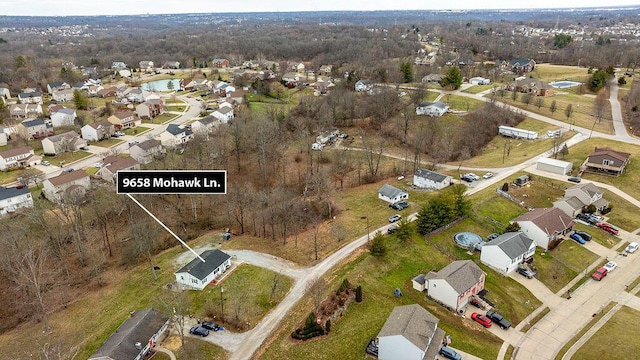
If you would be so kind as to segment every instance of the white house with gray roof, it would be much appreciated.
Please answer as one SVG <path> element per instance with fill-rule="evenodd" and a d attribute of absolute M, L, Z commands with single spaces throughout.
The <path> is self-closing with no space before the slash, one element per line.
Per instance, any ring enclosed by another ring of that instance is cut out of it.
<path fill-rule="evenodd" d="M 225 106 L 224 107 L 220 107 L 212 112 L 212 116 L 219 120 L 223 123 L 227 123 L 228 121 L 232 120 L 234 116 L 234 112 L 232 108 Z"/>
<path fill-rule="evenodd" d="M 435 359 L 444 338 L 444 331 L 438 328 L 439 319 L 421 306 L 417 304 L 398 306 L 394 308 L 377 336 L 378 346 L 378 359 L 383 360 L 394 360 L 398 359 L 407 360 L 412 360 Z"/>
<path fill-rule="evenodd" d="M 533 240 L 521 232 L 510 232 L 501 235 L 483 245 L 481 250 L 481 254 L 480 258 L 481 262 L 497 270 L 505 275 L 517 269 L 518 266 L 531 258 L 535 252 L 536 245 Z"/>
<path fill-rule="evenodd" d="M 423 102 L 418 104 L 416 108 L 416 115 L 425 115 L 435 117 L 439 117 L 446 113 L 449 109 L 449 105 L 439 101 L 434 102 Z"/>
<path fill-rule="evenodd" d="M 231 256 L 217 249 L 205 251 L 199 255 L 206 261 L 204 263 L 197 257 L 180 269 L 174 273 L 176 278 L 176 282 L 186 287 L 198 290 L 203 290 L 207 285 L 220 276 L 230 268 L 231 264 Z"/>
<path fill-rule="evenodd" d="M 484 289 L 485 278 L 485 274 L 482 269 L 471 260 L 458 260 L 451 263 L 437 272 L 431 271 L 424 275 L 418 275 L 412 281 L 414 289 L 421 291 L 427 290 L 427 295 L 431 298 L 450 309 L 457 311 L 467 305 L 470 297 L 478 293 Z"/>
<path fill-rule="evenodd" d="M 378 190 L 378 198 L 383 200 L 392 204 L 400 201 L 408 199 L 408 192 L 387 184 L 385 184 Z"/>
<path fill-rule="evenodd" d="M 447 175 L 441 174 L 430 170 L 424 169 L 418 169 L 415 173 L 413 179 L 413 185 L 419 188 L 441 189 L 451 185 L 452 183 L 452 177 Z"/>
<path fill-rule="evenodd" d="M 193 139 L 193 135 L 192 131 L 186 128 L 183 128 L 175 124 L 169 124 L 164 132 L 160 136 L 161 145 L 169 147 L 174 147 L 185 144 L 189 141 Z"/>
<path fill-rule="evenodd" d="M 28 187 L 0 187 L 0 215 L 4 215 L 8 213 L 16 211 L 20 208 L 27 207 L 33 207 L 33 199 L 29 190 Z"/>

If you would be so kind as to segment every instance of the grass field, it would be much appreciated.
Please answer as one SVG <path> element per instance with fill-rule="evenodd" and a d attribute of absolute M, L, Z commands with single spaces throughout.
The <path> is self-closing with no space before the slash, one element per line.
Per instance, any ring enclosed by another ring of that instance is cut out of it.
<path fill-rule="evenodd" d="M 176 335 L 172 335 L 165 340 L 162 345 L 173 352 L 177 360 L 205 359 L 216 360 L 223 360 L 228 358 L 229 354 L 223 349 L 206 341 L 192 337 L 185 337 L 185 349 L 180 349 L 180 338 Z M 170 360 L 167 354 L 160 353 L 156 353 L 152 360 Z"/>
<path fill-rule="evenodd" d="M 534 70 L 529 74 L 532 76 L 540 79 L 546 82 L 565 80 L 569 80 L 581 82 L 586 82 L 590 76 L 588 73 L 588 68 L 574 66 L 570 66 L 546 64 L 537 64 Z"/>
<path fill-rule="evenodd" d="M 566 285 L 578 275 L 585 272 L 585 269 L 599 257 L 573 240 L 564 240 L 554 249 L 550 251 L 537 250 L 534 256 L 534 264 L 537 269 L 537 278 L 553 292 L 556 293 Z"/>
<path fill-rule="evenodd" d="M 109 148 L 116 145 L 123 143 L 124 141 L 117 138 L 109 138 L 111 139 L 107 139 L 96 142 L 91 143 L 90 145 L 92 145 L 105 148 Z"/>
<path fill-rule="evenodd" d="M 167 113 L 163 113 L 150 120 L 143 120 L 142 123 L 161 124 L 163 124 L 172 120 L 173 120 L 178 117 L 178 115 Z"/>
<path fill-rule="evenodd" d="M 462 92 L 466 93 L 477 94 L 484 91 L 491 89 L 497 85 L 495 84 L 492 84 L 488 85 L 475 85 L 464 90 Z"/>
<path fill-rule="evenodd" d="M 54 156 L 43 156 L 42 161 L 49 161 L 51 164 L 56 165 L 64 166 L 65 165 L 82 159 L 91 156 L 92 154 L 88 152 L 84 151 L 77 151 L 73 152 L 66 152 L 60 153 Z"/>
<path fill-rule="evenodd" d="M 166 111 L 179 112 L 185 112 L 188 106 L 180 105 L 166 105 L 165 108 Z"/>
<path fill-rule="evenodd" d="M 640 218 L 637 214 L 640 209 L 634 205 L 615 194 L 605 189 L 603 197 L 604 198 L 609 201 L 613 209 L 610 213 L 606 214 L 608 221 L 616 226 L 628 231 L 632 232 L 639 228 L 640 228 Z M 613 240 L 617 242 L 619 240 L 614 238 Z"/>
<path fill-rule="evenodd" d="M 148 127 L 138 126 L 138 127 L 126 129 L 124 132 L 127 135 L 137 135 L 142 134 L 150 130 L 150 128 Z"/>
<path fill-rule="evenodd" d="M 471 111 L 485 103 L 482 101 L 463 96 L 455 95 L 445 95 L 440 101 L 447 103 L 452 110 L 463 111 Z"/>
<path fill-rule="evenodd" d="M 417 274 L 440 269 L 451 261 L 449 249 L 442 251 L 430 245 L 430 241 L 454 243 L 448 231 L 426 242 L 416 235 L 405 243 L 401 243 L 395 237 L 385 236 L 385 242 L 388 248 L 387 255 L 382 258 L 374 258 L 366 250 L 352 257 L 347 264 L 340 266 L 326 277 L 330 280 L 329 293 L 337 288 L 345 277 L 355 285 L 363 285 L 364 302 L 351 304 L 343 317 L 331 325 L 332 331 L 328 336 L 303 343 L 290 342 L 289 334 L 311 309 L 311 300 L 306 298 L 284 319 L 279 331 L 274 334 L 273 342 L 258 358 L 263 359 L 282 359 L 301 358 L 324 359 L 360 359 L 364 357 L 364 348 L 369 339 L 376 336 L 394 306 L 416 303 L 420 304 L 440 319 L 438 326 L 451 336 L 454 346 L 484 359 L 496 358 L 502 341 L 468 319 L 464 319 L 426 298 L 424 294 L 413 289 L 410 280 Z M 491 300 L 497 303 L 499 309 L 516 324 L 540 304 L 530 292 L 513 280 L 486 269 L 486 284 Z M 455 232 L 472 228 L 479 229 L 470 222 L 463 222 L 450 231 Z M 463 250 L 457 247 L 456 258 L 466 259 L 471 257 Z M 398 298 L 393 296 L 394 288 L 400 288 L 405 296 Z"/>
<path fill-rule="evenodd" d="M 18 177 L 32 176 L 34 171 L 40 174 L 41 172 L 35 169 L 16 169 L 9 171 L 0 171 L 0 185 L 12 183 L 16 181 Z"/>
<path fill-rule="evenodd" d="M 519 128 L 538 132 L 540 137 L 534 140 L 514 139 L 505 137 L 497 134 L 482 150 L 480 154 L 463 162 L 463 166 L 474 167 L 504 167 L 516 165 L 524 161 L 550 149 L 553 147 L 553 139 L 547 138 L 546 135 L 547 130 L 554 130 L 558 128 L 547 123 L 529 118 L 527 118 L 517 126 Z M 574 132 L 567 132 L 562 135 L 563 139 L 567 139 L 573 136 Z"/>

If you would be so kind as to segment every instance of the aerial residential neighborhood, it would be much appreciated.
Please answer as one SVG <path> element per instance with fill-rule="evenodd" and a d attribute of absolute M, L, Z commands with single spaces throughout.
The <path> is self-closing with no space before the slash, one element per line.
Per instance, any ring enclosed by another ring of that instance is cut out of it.
<path fill-rule="evenodd" d="M 0 209 L 1 243 L 0 348 L 7 359 L 392 359 L 571 359 L 634 358 L 640 349 L 635 339 L 640 335 L 640 263 L 637 259 L 640 239 L 640 166 L 640 86 L 637 5 L 535 10 L 517 3 L 512 10 L 253 11 L 233 2 L 225 12 L 177 13 L 135 15 L 136 2 L 121 15 L 36 16 L 43 1 L 3 18 L 0 30 Z M 201 178 L 219 174 L 212 191 L 198 191 Z M 99 3 L 84 9 L 101 12 Z"/>

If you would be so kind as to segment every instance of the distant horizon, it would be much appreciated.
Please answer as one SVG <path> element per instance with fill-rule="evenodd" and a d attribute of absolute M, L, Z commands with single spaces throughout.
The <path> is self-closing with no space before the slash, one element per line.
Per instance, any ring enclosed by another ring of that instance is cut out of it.
<path fill-rule="evenodd" d="M 118 16 L 201 14 L 258 13 L 323 12 L 362 11 L 473 11 L 486 10 L 490 11 L 505 10 L 539 10 L 543 9 L 554 10 L 627 7 L 640 6 L 640 0 L 566 0 L 559 4 L 554 0 L 539 0 L 534 3 L 526 3 L 526 6 L 518 6 L 511 1 L 503 0 L 495 0 L 479 9 L 476 0 L 452 0 L 443 4 L 430 4 L 430 8 L 423 8 L 413 0 L 398 0 L 391 2 L 387 0 L 344 0 L 337 4 L 313 0 L 286 1 L 236 0 L 222 5 L 206 0 L 193 0 L 186 4 L 172 0 L 140 0 L 128 1 L 120 0 L 88 2 L 79 0 L 32 0 L 27 8 L 20 2 L 3 0 L 0 16 L 52 17 L 63 16 Z"/>

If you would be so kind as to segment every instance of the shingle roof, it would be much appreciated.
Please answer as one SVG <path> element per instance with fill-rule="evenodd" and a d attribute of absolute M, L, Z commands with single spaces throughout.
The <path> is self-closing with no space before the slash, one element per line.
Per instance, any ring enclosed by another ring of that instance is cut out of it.
<path fill-rule="evenodd" d="M 517 217 L 512 221 L 531 221 L 548 235 L 551 235 L 555 233 L 560 233 L 573 226 L 574 224 L 573 220 L 561 210 L 557 208 L 538 208 Z"/>
<path fill-rule="evenodd" d="M 49 178 L 48 180 L 52 185 L 57 186 L 71 182 L 89 176 L 84 170 L 79 170 L 77 171 L 67 172 L 63 172 L 59 175 L 55 177 Z"/>
<path fill-rule="evenodd" d="M 559 201 L 563 201 L 573 209 L 576 210 L 580 209 L 587 204 L 585 204 L 578 198 L 574 196 L 570 196 L 572 197 L 564 197 L 559 200 Z"/>
<path fill-rule="evenodd" d="M 603 193 L 604 192 L 600 189 L 594 184 L 590 182 L 585 182 L 587 183 L 578 184 L 569 188 L 568 190 L 576 189 L 585 192 L 589 197 L 593 197 L 595 195 L 602 195 Z"/>
<path fill-rule="evenodd" d="M 102 167 L 108 169 L 111 173 L 115 174 L 119 170 L 123 170 L 128 169 L 138 164 L 138 163 L 135 159 L 128 157 L 109 156 L 104 158 L 103 163 L 106 164 Z"/>
<path fill-rule="evenodd" d="M 445 109 L 447 106 L 448 105 L 444 103 L 439 101 L 435 101 L 437 102 L 422 102 L 418 104 L 418 107 L 427 107 L 432 106 L 441 109 Z"/>
<path fill-rule="evenodd" d="M 20 123 L 25 127 L 30 127 L 35 126 L 44 125 L 45 123 L 43 119 L 35 119 L 31 120 L 26 120 Z"/>
<path fill-rule="evenodd" d="M 176 274 L 186 272 L 198 279 L 202 280 L 205 278 L 221 265 L 229 259 L 231 256 L 217 249 L 213 250 L 207 250 L 199 255 L 205 260 L 204 264 L 198 257 L 194 259 L 176 272 Z"/>
<path fill-rule="evenodd" d="M 24 147 L 19 147 L 7 150 L 0 152 L 0 157 L 5 158 L 5 159 L 11 157 L 27 153 L 30 153 L 34 150 L 30 147 L 28 146 L 22 146 Z"/>
<path fill-rule="evenodd" d="M 19 189 L 15 187 L 0 187 L 0 200 L 3 200 L 15 197 L 29 193 L 29 189 L 26 187 L 19 188 Z"/>
<path fill-rule="evenodd" d="M 103 121 L 96 122 L 89 124 L 88 125 L 95 129 L 99 129 L 100 127 L 104 127 L 108 128 L 113 127 L 113 124 L 111 123 L 107 120 L 101 120 Z"/>
<path fill-rule="evenodd" d="M 169 124 L 166 129 L 166 131 L 175 136 L 176 135 L 180 135 L 178 134 L 184 133 L 187 135 L 191 135 L 191 131 L 185 128 L 182 128 L 175 124 Z"/>
<path fill-rule="evenodd" d="M 483 248 L 487 246 L 491 246 L 493 245 L 497 246 L 506 254 L 512 259 L 514 259 L 526 253 L 531 247 L 534 241 L 521 232 L 510 232 L 501 235 L 483 245 Z"/>
<path fill-rule="evenodd" d="M 435 182 L 443 182 L 447 177 L 447 176 L 430 170 L 424 169 L 419 169 L 415 172 L 414 176 L 415 176 L 421 177 Z"/>
<path fill-rule="evenodd" d="M 393 186 L 386 184 L 385 184 L 379 189 L 378 193 L 391 199 L 403 193 L 405 193 L 405 191 L 397 188 Z"/>
<path fill-rule="evenodd" d="M 620 152 L 607 147 L 603 147 L 601 148 L 596 148 L 594 152 L 590 153 L 588 157 L 596 156 L 601 155 L 606 155 L 612 157 L 621 161 L 624 162 L 628 161 L 630 157 L 630 153 Z"/>
<path fill-rule="evenodd" d="M 80 134 L 79 136 L 75 131 L 69 131 L 64 133 L 47 137 L 46 139 L 48 139 L 52 142 L 55 143 L 64 140 L 70 140 L 76 138 L 80 138 Z"/>
<path fill-rule="evenodd" d="M 211 123 L 217 122 L 218 120 L 214 117 L 210 115 L 203 118 L 196 120 L 197 121 L 203 125 L 207 125 Z"/>
<path fill-rule="evenodd" d="M 479 281 L 483 273 L 482 269 L 471 260 L 458 260 L 452 262 L 444 268 L 437 272 L 430 272 L 424 277 L 428 280 L 435 279 L 444 279 L 454 290 L 460 294 L 468 290 Z"/>
<path fill-rule="evenodd" d="M 167 321 L 169 317 L 151 308 L 142 310 L 138 310 L 130 317 L 125 320 L 120 326 L 102 345 L 90 358 L 91 359 L 106 357 L 117 360 L 127 360 L 134 359 L 140 352 L 135 346 L 136 343 L 141 343 L 143 347 L 148 343 L 152 336 L 158 332 Z"/>
<path fill-rule="evenodd" d="M 378 337 L 401 335 L 412 343 L 421 350 L 425 350 L 430 343 L 431 338 L 435 335 L 437 326 L 439 319 L 418 304 L 398 306 L 393 309 L 379 333 Z"/>
<path fill-rule="evenodd" d="M 224 107 L 218 108 L 216 111 L 222 114 L 226 114 L 232 111 L 233 109 L 229 107 L 225 106 Z"/>
<path fill-rule="evenodd" d="M 158 146 L 161 146 L 160 142 L 154 139 L 150 139 L 150 140 L 145 141 L 135 145 L 133 146 L 137 146 L 140 148 L 144 150 L 148 150 L 154 148 Z"/>

